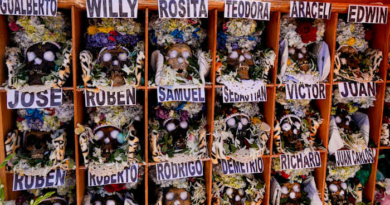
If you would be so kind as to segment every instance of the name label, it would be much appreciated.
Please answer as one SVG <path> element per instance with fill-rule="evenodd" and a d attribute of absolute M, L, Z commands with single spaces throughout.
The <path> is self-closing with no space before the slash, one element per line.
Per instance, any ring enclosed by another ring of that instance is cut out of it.
<path fill-rule="evenodd" d="M 224 175 L 237 174 L 245 174 L 262 173 L 264 170 L 263 159 L 261 158 L 256 159 L 256 160 L 245 163 L 240 162 L 233 160 L 221 160 L 221 162 L 223 173 Z"/>
<path fill-rule="evenodd" d="M 28 176 L 24 175 L 22 176 L 18 174 L 15 173 L 13 177 L 13 191 L 17 191 L 34 189 L 38 189 L 52 187 L 56 187 L 61 186 L 65 184 L 65 179 L 66 173 L 67 172 L 60 169 L 57 169 L 50 172 L 49 172 L 47 176 Z"/>
<path fill-rule="evenodd" d="M 225 0 L 225 4 L 224 15 L 225 18 L 244 18 L 258 20 L 270 20 L 270 13 L 271 3 L 267 2 L 254 1 L 240 0 Z"/>
<path fill-rule="evenodd" d="M 8 90 L 7 93 L 7 108 L 9 109 L 32 108 L 41 108 L 56 107 L 61 106 L 62 102 L 62 89 L 49 89 L 51 90 L 47 90 L 35 93 L 21 92 L 17 90 Z"/>
<path fill-rule="evenodd" d="M 319 150 L 314 152 L 310 152 L 306 154 L 304 153 L 294 154 L 296 155 L 284 154 L 280 155 L 280 160 L 281 170 L 289 170 L 294 169 L 292 170 L 311 168 L 321 167 L 321 158 Z"/>
<path fill-rule="evenodd" d="M 360 152 L 356 152 L 352 150 L 340 150 L 335 153 L 336 161 L 336 165 L 337 167 L 348 166 L 365 164 L 369 164 L 374 163 L 374 158 L 375 154 L 373 150 L 374 149 L 367 148 Z"/>
<path fill-rule="evenodd" d="M 330 19 L 331 15 L 331 9 L 332 5 L 331 3 L 315 2 L 292 1 L 291 1 L 290 2 L 290 12 L 289 16 L 293 18 L 303 18 L 324 19 Z"/>
<path fill-rule="evenodd" d="M 286 99 L 290 100 L 291 99 L 325 99 L 326 97 L 326 85 L 324 84 L 297 84 L 293 83 L 295 84 L 286 84 L 285 87 Z"/>
<path fill-rule="evenodd" d="M 339 92 L 341 97 L 343 98 L 352 97 L 369 97 L 376 96 L 376 86 L 375 82 L 357 83 L 353 82 L 347 83 L 349 82 L 345 82 L 341 83 L 338 83 Z"/>
<path fill-rule="evenodd" d="M 135 105 L 136 103 L 136 89 L 134 86 L 133 88 L 127 89 L 123 91 L 109 91 L 99 90 L 99 92 L 97 92 L 85 91 L 85 106 L 87 107 L 108 106 L 118 106 L 131 105 Z"/>
<path fill-rule="evenodd" d="M 159 17 L 162 18 L 208 18 L 208 0 L 158 0 L 158 7 Z"/>
<path fill-rule="evenodd" d="M 138 181 L 138 164 L 134 164 L 129 167 L 126 168 L 122 171 L 117 173 L 110 176 L 100 176 L 92 175 L 89 171 L 88 174 L 88 186 L 99 186 L 111 184 L 133 183 L 135 183 Z"/>
<path fill-rule="evenodd" d="M 387 23 L 388 13 L 388 7 L 386 6 L 378 6 L 358 5 L 350 5 L 349 4 L 347 21 L 349 22 L 356 23 L 362 23 L 381 24 L 385 24 Z"/>
<path fill-rule="evenodd" d="M 203 164 L 201 160 L 196 160 L 198 161 L 193 161 L 182 163 L 160 163 L 156 164 L 156 167 L 157 179 L 161 181 L 168 180 L 178 179 L 182 178 L 195 177 L 203 176 Z"/>
<path fill-rule="evenodd" d="M 266 85 L 263 84 L 263 85 L 259 87 L 259 88 L 255 93 L 247 94 L 242 94 L 235 92 L 231 90 L 226 86 L 223 87 L 223 102 L 226 103 L 248 102 L 263 102 L 267 101 L 267 92 Z"/>
<path fill-rule="evenodd" d="M 87 17 L 90 18 L 137 18 L 138 12 L 138 0 L 86 0 Z"/>
<path fill-rule="evenodd" d="M 204 87 L 192 86 L 179 87 L 175 86 L 160 86 L 159 85 L 157 95 L 158 93 L 158 102 L 180 101 L 193 102 L 205 102 L 205 91 Z"/>
<path fill-rule="evenodd" d="M 0 0 L 0 14 L 5 15 L 13 15 L 34 16 L 56 16 L 57 14 L 57 6 L 58 8 L 57 0 Z"/>

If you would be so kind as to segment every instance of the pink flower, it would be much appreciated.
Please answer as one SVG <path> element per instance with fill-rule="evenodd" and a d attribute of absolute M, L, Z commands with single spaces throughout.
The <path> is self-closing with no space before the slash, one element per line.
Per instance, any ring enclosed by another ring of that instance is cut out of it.
<path fill-rule="evenodd" d="M 223 27 L 224 32 L 226 32 L 228 28 L 226 25 L 226 23 L 224 23 L 222 27 Z"/>
<path fill-rule="evenodd" d="M 113 36 L 109 36 L 108 39 L 111 41 L 115 42 L 115 38 Z"/>
<path fill-rule="evenodd" d="M 196 21 L 189 19 L 188 18 L 188 22 L 193 25 L 197 23 Z"/>
<path fill-rule="evenodd" d="M 11 30 L 15 32 L 21 29 L 22 29 L 22 28 L 18 26 L 15 22 L 11 22 L 8 24 Z"/>

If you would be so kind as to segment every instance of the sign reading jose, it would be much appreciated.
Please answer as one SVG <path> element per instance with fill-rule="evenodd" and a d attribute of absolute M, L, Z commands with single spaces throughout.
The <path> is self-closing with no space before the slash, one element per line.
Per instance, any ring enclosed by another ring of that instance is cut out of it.
<path fill-rule="evenodd" d="M 57 0 L 0 0 L 0 14 L 7 15 L 13 15 L 34 16 L 56 16 L 57 14 L 57 6 L 58 8 Z"/>
<path fill-rule="evenodd" d="M 348 19 L 347 17 L 348 22 L 357 23 L 362 23 L 381 24 L 385 24 L 387 23 L 388 13 L 388 7 L 386 6 L 377 6 L 357 5 L 349 5 L 348 14 Z"/>
<path fill-rule="evenodd" d="M 7 108 L 9 109 L 32 108 L 40 108 L 57 107 L 62 105 L 62 89 L 49 89 L 51 90 L 47 90 L 39 92 L 24 92 L 16 90 L 8 90 L 7 93 Z"/>
<path fill-rule="evenodd" d="M 138 10 L 138 0 L 86 0 L 87 16 L 89 18 L 137 18 Z"/>
<path fill-rule="evenodd" d="M 158 7 L 159 17 L 162 18 L 208 18 L 208 0 L 158 0 Z"/>
<path fill-rule="evenodd" d="M 270 19 L 270 13 L 271 3 L 267 2 L 256 1 L 238 0 L 225 0 L 225 4 L 224 15 L 225 18 L 244 18 L 258 20 L 265 20 L 269 21 Z"/>

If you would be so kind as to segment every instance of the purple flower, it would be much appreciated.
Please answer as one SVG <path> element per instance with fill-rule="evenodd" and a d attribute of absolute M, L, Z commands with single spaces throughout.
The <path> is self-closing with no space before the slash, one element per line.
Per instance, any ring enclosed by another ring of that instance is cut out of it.
<path fill-rule="evenodd" d="M 183 111 L 183 109 L 180 114 L 180 121 L 187 121 L 189 118 L 190 117 L 188 112 L 187 111 Z"/>
<path fill-rule="evenodd" d="M 168 118 L 169 114 L 169 111 L 160 106 L 157 108 L 156 109 L 156 116 L 157 118 L 164 119 L 164 120 Z"/>
<path fill-rule="evenodd" d="M 232 46 L 232 50 L 237 50 L 239 48 L 237 43 L 233 43 Z"/>

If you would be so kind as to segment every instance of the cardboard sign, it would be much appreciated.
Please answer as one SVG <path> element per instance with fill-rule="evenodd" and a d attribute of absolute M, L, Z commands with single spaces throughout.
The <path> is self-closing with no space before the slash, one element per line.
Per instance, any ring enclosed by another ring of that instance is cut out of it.
<path fill-rule="evenodd" d="M 261 158 L 256 159 L 256 160 L 245 163 L 240 162 L 233 160 L 221 160 L 221 162 L 223 173 L 224 175 L 237 174 L 245 174 L 262 173 L 264 170 L 263 159 Z"/>
<path fill-rule="evenodd" d="M 303 18 L 324 19 L 330 19 L 331 15 L 331 9 L 332 5 L 331 3 L 315 2 L 294 1 L 290 1 L 290 12 L 289 16 L 293 18 Z"/>
<path fill-rule="evenodd" d="M 281 170 L 289 170 L 294 169 L 292 170 L 301 169 L 312 168 L 321 167 L 321 158 L 319 150 L 314 152 L 310 152 L 306 154 L 302 152 L 294 155 L 286 154 L 284 154 L 280 155 L 280 162 Z"/>
<path fill-rule="evenodd" d="M 208 18 L 208 0 L 158 0 L 158 7 L 159 17 L 162 18 Z"/>
<path fill-rule="evenodd" d="M 341 83 L 338 83 L 339 92 L 341 97 L 343 98 L 352 97 L 369 97 L 376 96 L 376 86 L 375 82 L 358 83 L 354 82 L 345 82 Z"/>
<path fill-rule="evenodd" d="M 360 152 L 356 152 L 352 150 L 340 150 L 335 153 L 336 161 L 336 165 L 337 167 L 344 166 L 348 166 L 365 164 L 369 164 L 374 163 L 374 158 L 375 154 L 373 150 L 374 149 L 367 148 Z"/>
<path fill-rule="evenodd" d="M 52 187 L 56 187 L 61 186 L 65 184 L 65 179 L 66 173 L 67 172 L 60 169 L 57 169 L 50 172 L 49 172 L 47 176 L 28 176 L 24 175 L 22 176 L 18 174 L 14 174 L 13 181 L 13 191 L 17 191 L 34 189 L 38 189 Z"/>
<path fill-rule="evenodd" d="M 270 13 L 271 3 L 267 2 L 254 1 L 242 0 L 225 0 L 225 4 L 224 17 L 227 18 L 244 18 L 258 20 L 265 20 L 269 21 L 270 19 Z"/>
<path fill-rule="evenodd" d="M 285 85 L 285 87 L 286 99 L 290 100 L 291 99 L 325 99 L 326 97 L 326 85 L 322 83 L 320 84 L 290 84 L 290 83 Z"/>
<path fill-rule="evenodd" d="M 238 93 L 231 90 L 226 86 L 223 87 L 223 102 L 226 103 L 248 102 L 263 102 L 267 101 L 267 91 L 266 86 L 264 83 L 257 91 L 257 92 L 250 94 L 247 95 Z"/>
<path fill-rule="evenodd" d="M 9 109 L 32 108 L 43 108 L 56 107 L 61 106 L 62 102 L 62 89 L 49 89 L 51 90 L 47 90 L 35 93 L 21 92 L 17 90 L 8 90 L 7 93 L 7 108 Z"/>
<path fill-rule="evenodd" d="M 99 90 L 99 92 L 97 92 L 85 91 L 85 106 L 87 107 L 108 106 L 118 106 L 131 105 L 135 105 L 136 103 L 136 89 L 137 88 L 133 87 L 122 91 L 109 91 Z"/>
<path fill-rule="evenodd" d="M 117 173 L 110 176 L 98 176 L 92 175 L 89 171 L 88 174 L 88 186 L 99 186 L 111 184 L 133 183 L 135 183 L 138 181 L 138 164 L 134 164 L 129 167 L 127 167 L 122 171 Z"/>
<path fill-rule="evenodd" d="M 388 7 L 386 6 L 377 6 L 357 5 L 349 5 L 347 22 L 358 23 L 362 23 L 381 24 L 385 24 L 387 23 L 388 13 Z"/>
<path fill-rule="evenodd" d="M 86 0 L 87 17 L 90 18 L 137 18 L 138 10 L 138 0 Z"/>
<path fill-rule="evenodd" d="M 57 6 L 58 8 L 57 0 L 0 0 L 0 14 L 5 15 L 13 15 L 34 16 L 56 16 L 57 14 Z"/>
<path fill-rule="evenodd" d="M 157 91 L 158 98 L 158 102 L 181 101 L 192 102 L 205 102 L 205 91 L 204 87 L 192 86 L 160 86 L 157 88 L 158 92 Z"/>
<path fill-rule="evenodd" d="M 171 180 L 183 178 L 204 176 L 203 175 L 203 165 L 202 161 L 198 160 L 197 161 L 193 161 L 182 163 L 160 163 L 156 164 L 156 168 L 157 178 L 159 180 Z"/>

